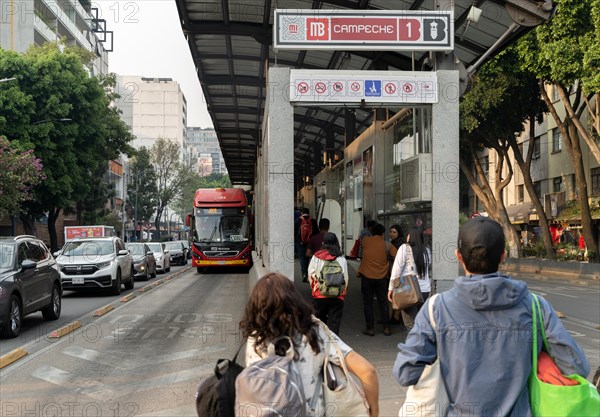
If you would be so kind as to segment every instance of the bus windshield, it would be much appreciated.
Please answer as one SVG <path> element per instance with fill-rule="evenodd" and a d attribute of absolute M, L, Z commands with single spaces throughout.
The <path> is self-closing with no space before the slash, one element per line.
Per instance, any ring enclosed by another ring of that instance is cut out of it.
<path fill-rule="evenodd" d="M 249 240 L 249 227 L 248 218 L 245 209 L 233 208 L 197 208 L 195 211 L 195 224 L 194 237 L 196 242 L 243 242 Z"/>

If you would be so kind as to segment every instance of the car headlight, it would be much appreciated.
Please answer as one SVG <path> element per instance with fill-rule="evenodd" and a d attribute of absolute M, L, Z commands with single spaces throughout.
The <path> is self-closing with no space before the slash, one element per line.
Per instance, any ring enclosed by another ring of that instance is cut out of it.
<path fill-rule="evenodd" d="M 98 263 L 97 265 L 98 269 L 103 269 L 109 267 L 112 263 L 112 261 L 105 261 L 107 262 Z"/>
<path fill-rule="evenodd" d="M 162 260 L 162 256 L 157 256 L 156 259 L 156 261 L 161 261 Z"/>

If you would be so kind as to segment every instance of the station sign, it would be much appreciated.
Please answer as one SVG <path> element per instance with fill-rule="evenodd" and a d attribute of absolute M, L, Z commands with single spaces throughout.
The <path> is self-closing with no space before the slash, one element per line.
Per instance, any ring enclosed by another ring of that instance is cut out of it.
<path fill-rule="evenodd" d="M 393 103 L 430 104 L 438 103 L 438 91 L 437 74 L 432 72 L 382 71 L 351 71 L 309 70 L 291 69 L 290 74 L 290 102 L 317 103 L 321 105 L 341 105 L 351 103 L 363 103 L 370 104 Z"/>
<path fill-rule="evenodd" d="M 387 10 L 329 10 L 311 9 L 305 10 L 277 9 L 274 13 L 273 49 L 321 49 L 362 50 L 451 51 L 454 47 L 454 19 L 452 11 L 409 11 Z"/>

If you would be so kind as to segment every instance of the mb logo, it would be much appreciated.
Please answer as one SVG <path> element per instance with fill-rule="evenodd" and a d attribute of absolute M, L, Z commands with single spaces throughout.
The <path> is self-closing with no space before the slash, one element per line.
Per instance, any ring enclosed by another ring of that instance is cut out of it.
<path fill-rule="evenodd" d="M 329 40 L 329 19 L 325 18 L 307 18 L 307 40 Z"/>

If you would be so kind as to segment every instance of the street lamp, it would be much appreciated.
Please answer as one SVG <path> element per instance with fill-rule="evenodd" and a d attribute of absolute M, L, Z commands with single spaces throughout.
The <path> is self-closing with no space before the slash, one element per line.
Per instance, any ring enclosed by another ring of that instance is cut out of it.
<path fill-rule="evenodd" d="M 174 212 L 175 213 L 171 213 L 169 217 L 168 228 L 168 235 L 171 236 L 171 227 L 172 219 L 173 215 L 178 215 L 178 213 Z"/>

